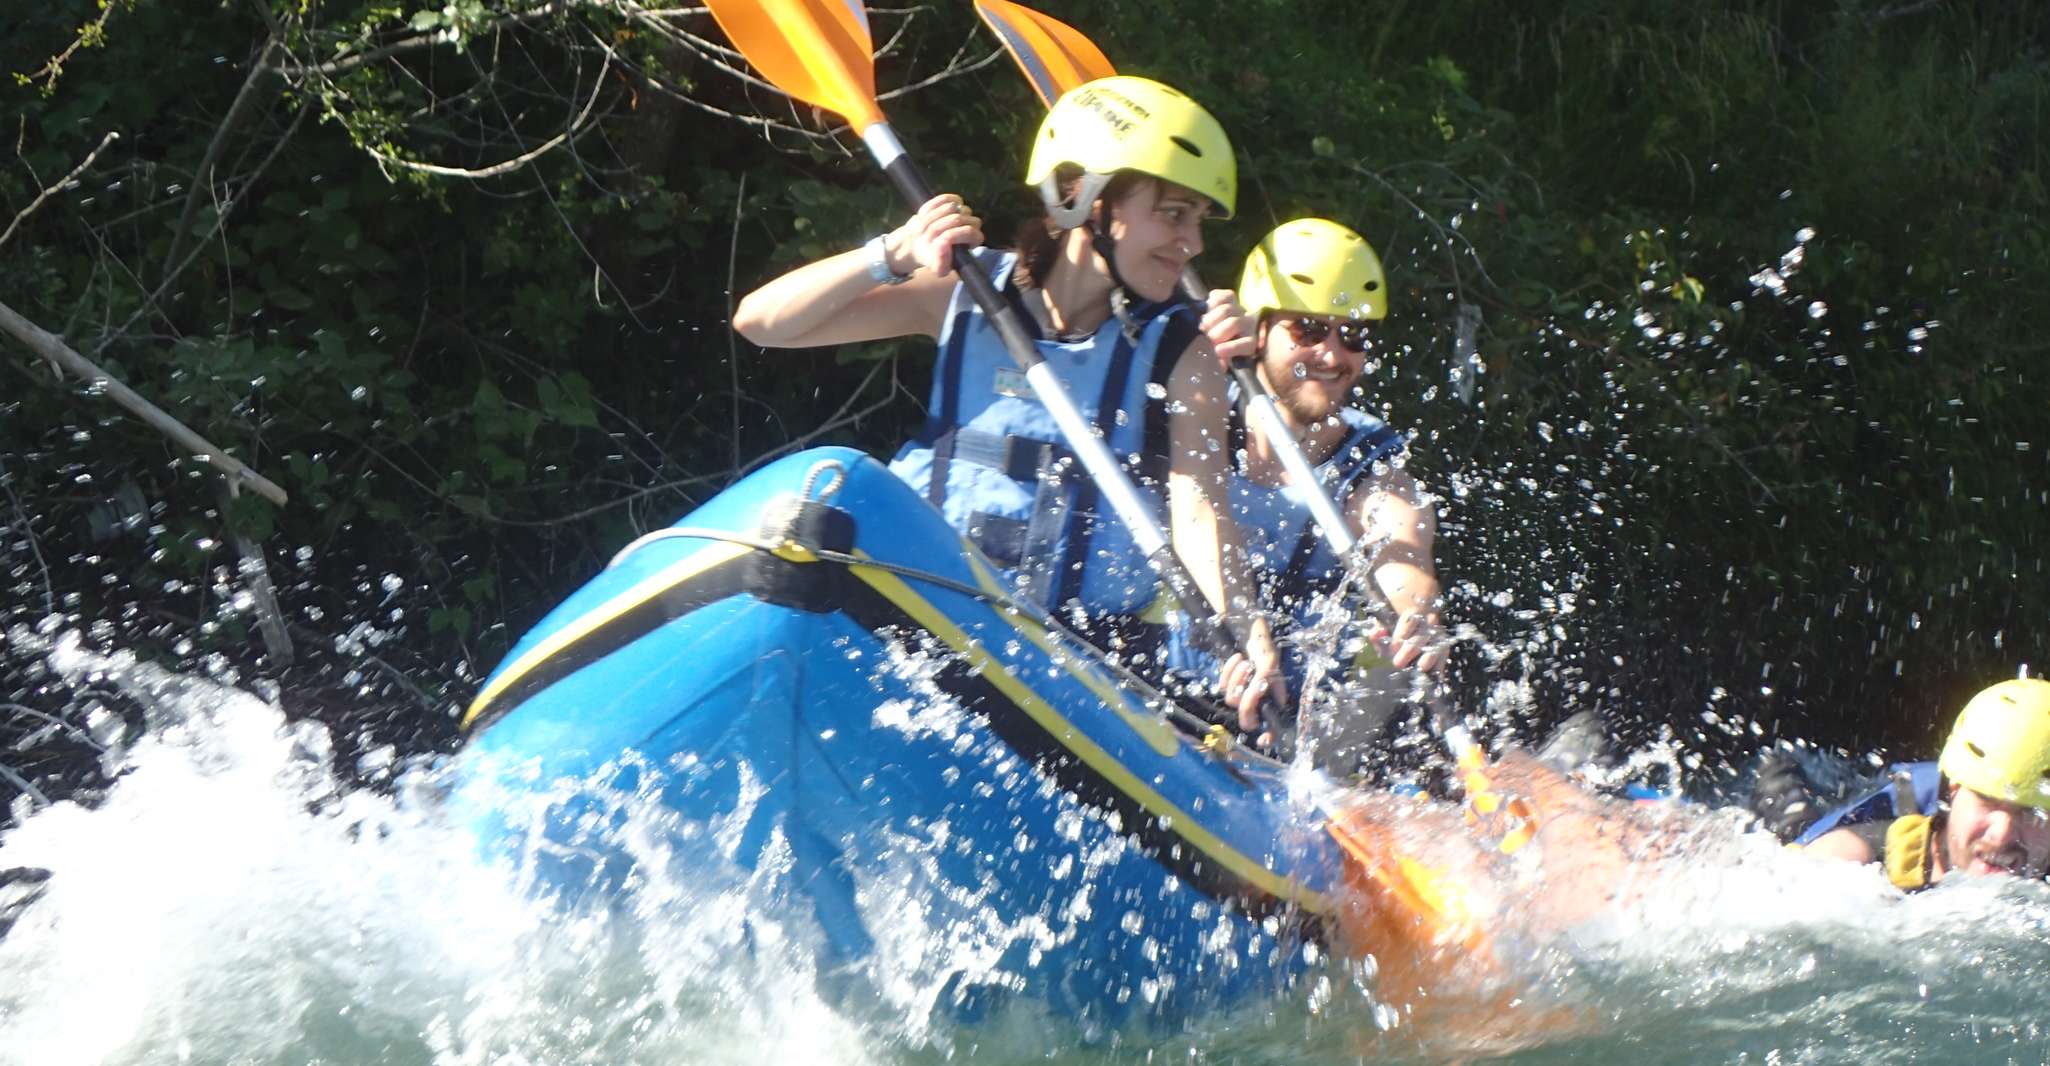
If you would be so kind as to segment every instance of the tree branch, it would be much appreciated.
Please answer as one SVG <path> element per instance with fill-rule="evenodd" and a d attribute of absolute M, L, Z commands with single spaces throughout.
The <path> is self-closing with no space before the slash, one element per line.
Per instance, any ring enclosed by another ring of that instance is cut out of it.
<path fill-rule="evenodd" d="M 141 317 L 152 309 L 161 310 L 159 301 L 184 271 L 205 249 L 206 243 L 197 243 L 159 284 L 156 289 L 146 294 L 143 302 L 118 329 L 104 335 L 94 348 L 96 355 L 125 334 Z M 207 234 L 208 240 L 223 227 L 228 216 L 241 201 L 240 192 L 245 192 L 267 170 L 296 132 L 310 109 L 302 107 L 295 116 L 291 124 L 259 165 L 241 184 L 241 188 L 217 210 L 213 230 Z"/>
<path fill-rule="evenodd" d="M 574 137 L 589 117 L 603 87 L 604 75 L 610 68 L 612 56 L 608 49 L 604 65 L 594 82 L 593 89 L 583 108 L 563 131 L 534 148 L 503 162 L 479 169 L 453 168 L 401 159 L 371 148 L 366 150 L 382 164 L 389 164 L 403 168 L 441 176 L 480 179 L 502 175 L 519 169 Z"/>
<path fill-rule="evenodd" d="M 731 466 L 734 477 L 739 475 L 741 447 L 737 331 L 727 328 L 729 354 L 729 381 L 735 397 L 731 408 Z M 737 250 L 745 200 L 747 172 L 743 170 L 739 177 L 733 221 L 730 233 L 726 302 L 727 322 L 731 322 L 734 310 L 734 294 L 736 290 Z"/>
<path fill-rule="evenodd" d="M 117 5 L 109 1 L 100 4 L 100 14 L 93 22 L 82 28 L 70 45 L 61 53 L 47 61 L 43 67 L 22 77 L 28 79 L 43 78 L 42 91 L 46 93 L 53 91 L 57 80 L 61 75 L 65 63 L 82 48 L 99 43 L 104 39 L 104 28 Z"/>
<path fill-rule="evenodd" d="M 221 155 L 231 132 L 240 122 L 254 98 L 254 89 L 260 78 L 268 72 L 267 60 L 280 44 L 273 35 L 268 39 L 210 142 L 195 172 L 159 273 L 167 274 L 178 261 L 192 218 L 198 206 L 198 194 L 203 185 L 211 185 L 211 174 Z"/>
<path fill-rule="evenodd" d="M 503 25 L 524 23 L 566 10 L 567 4 L 547 3 L 527 11 L 509 13 L 498 17 L 468 33 L 452 27 L 447 27 L 404 37 L 385 45 L 317 64 L 296 63 L 271 65 L 263 68 L 287 77 L 330 76 L 346 73 L 364 65 L 405 52 L 454 43 L 463 37 L 496 29 Z"/>
<path fill-rule="evenodd" d="M 1942 0 L 1918 0 L 1918 2 L 1903 3 L 1875 12 L 1871 19 L 1874 24 L 1919 13 L 1940 6 Z"/>
<path fill-rule="evenodd" d="M 0 330 L 10 334 L 62 374 L 66 372 L 101 389 L 116 402 L 187 450 L 195 458 L 214 466 L 232 480 L 242 482 L 281 507 L 289 501 L 284 490 L 180 422 L 54 336 L 17 314 L 12 308 L 0 302 Z"/>
<path fill-rule="evenodd" d="M 46 613 L 55 613 L 56 605 L 50 567 L 42 553 L 36 536 L 31 517 L 11 488 L 12 477 L 6 472 L 4 456 L 0 456 L 0 493 L 4 493 L 15 511 L 25 540 L 40 570 L 44 587 Z"/>
<path fill-rule="evenodd" d="M 71 171 L 56 183 L 40 191 L 37 197 L 17 214 L 4 232 L 0 232 L 0 247 L 4 247 L 24 220 L 40 208 L 47 199 L 76 185 L 79 175 L 89 168 L 101 151 L 120 136 L 117 131 L 108 131 L 98 145 Z"/>

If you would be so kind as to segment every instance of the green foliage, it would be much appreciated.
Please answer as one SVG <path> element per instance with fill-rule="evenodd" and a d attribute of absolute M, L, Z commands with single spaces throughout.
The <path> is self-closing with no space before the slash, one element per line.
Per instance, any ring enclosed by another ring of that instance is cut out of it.
<path fill-rule="evenodd" d="M 1499 640 L 1495 670 L 1539 676 L 1548 696 L 1690 719 L 1718 688 L 1756 717 L 1795 716 L 1848 740 L 1917 739 L 1937 707 L 2043 653 L 2044 384 L 2046 20 L 2033 5 L 1709 4 L 1565 0 L 1520 4 L 1180 0 L 1172 7 L 1047 0 L 1128 71 L 1168 79 L 1213 108 L 1241 150 L 1241 220 L 1210 234 L 1203 270 L 1225 280 L 1268 225 L 1307 212 L 1350 220 L 1380 248 L 1396 292 L 1368 404 L 1418 431 L 1413 468 L 1448 495 L 1441 559 L 1459 613 Z M 5 552 L 21 611 L 40 611 L 45 581 L 86 620 L 137 609 L 205 621 L 228 528 L 259 538 L 292 573 L 284 593 L 295 621 L 318 632 L 370 617 L 411 637 L 387 646 L 447 710 L 519 632 L 634 532 L 669 521 L 749 463 L 901 387 L 922 392 L 924 344 L 759 354 L 724 328 L 732 295 L 796 263 L 849 247 L 903 215 L 862 158 L 788 128 L 812 122 L 621 6 L 356 3 L 110 6 L 67 0 L 18 19 L 18 166 L 0 171 L 0 216 L 12 217 L 112 129 L 124 135 L 71 192 L 52 198 L 0 253 L 5 299 L 293 493 L 284 509 L 243 494 L 224 513 L 208 478 L 155 434 L 13 351 L 0 431 L 20 531 Z M 968 195 L 1003 236 L 1033 209 L 1019 176 L 1039 105 L 1001 60 L 886 104 L 936 184 Z M 966 4 L 876 16 L 885 89 L 987 48 Z M 149 520 L 107 543 L 83 533 L 91 508 L 131 479 L 150 502 Z M 828 437 L 887 452 L 921 413 L 902 399 Z M 1463 402 L 1450 382 L 1459 308 L 1481 310 L 1479 393 Z M 219 128 L 274 29 L 281 48 L 235 125 Z M 592 116 L 556 149 L 499 172 L 577 119 Z M 716 37 L 701 14 L 662 23 Z M 33 537 L 47 574 L 18 545 Z"/>

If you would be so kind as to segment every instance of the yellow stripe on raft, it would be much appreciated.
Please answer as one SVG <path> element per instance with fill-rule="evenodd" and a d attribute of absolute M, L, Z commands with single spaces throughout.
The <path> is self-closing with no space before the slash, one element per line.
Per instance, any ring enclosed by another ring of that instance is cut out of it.
<path fill-rule="evenodd" d="M 1155 715 L 1135 710 L 1120 687 L 1106 677 L 1086 658 L 1083 650 L 1068 644 L 1058 644 L 1038 622 L 1021 612 L 997 609 L 1006 621 L 1044 651 L 1114 711 L 1161 756 L 1174 756 L 1180 748 L 1180 739 L 1173 727 Z M 977 552 L 966 555 L 980 585 L 994 596 L 1006 598 L 1009 594 Z"/>
<path fill-rule="evenodd" d="M 1155 791 L 1074 725 L 943 613 L 890 572 L 857 565 L 851 571 L 932 633 L 966 658 L 970 664 L 1059 742 L 1116 788 L 1138 802 L 1143 809 L 1159 818 L 1171 819 L 1172 830 L 1225 869 L 1279 899 L 1291 901 L 1316 914 L 1327 914 L 1335 910 L 1331 898 L 1277 873 L 1235 849 L 1203 827 L 1195 818 Z"/>
<path fill-rule="evenodd" d="M 692 553 L 684 559 L 657 572 L 551 635 L 496 676 L 475 698 L 462 719 L 460 727 L 466 730 L 498 696 L 528 673 L 609 622 L 676 586 L 708 570 L 741 557 L 756 549 L 746 544 L 713 542 Z"/>

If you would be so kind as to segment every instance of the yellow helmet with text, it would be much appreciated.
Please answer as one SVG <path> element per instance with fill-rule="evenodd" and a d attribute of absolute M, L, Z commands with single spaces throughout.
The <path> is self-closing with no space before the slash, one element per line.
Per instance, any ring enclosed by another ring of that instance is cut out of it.
<path fill-rule="evenodd" d="M 1388 307 L 1385 276 L 1377 253 L 1363 237 L 1344 225 L 1322 218 L 1304 218 L 1285 223 L 1268 234 L 1249 254 L 1237 289 L 1240 302 L 1254 317 L 1273 311 L 1379 320 L 1385 317 Z"/>
<path fill-rule="evenodd" d="M 1234 210 L 1237 184 L 1235 158 L 1225 130 L 1207 110 L 1179 91 L 1146 78 L 1115 76 L 1088 81 L 1061 94 L 1042 122 L 1027 166 L 1026 183 L 1037 187 L 1057 227 L 1070 230 L 1081 224 L 1105 184 L 1117 171 L 1137 171 L 1187 188 L 1216 202 L 1214 217 L 1228 218 Z M 1083 171 L 1083 182 L 1066 198 L 1058 188 L 1057 170 L 1068 163 Z"/>
<path fill-rule="evenodd" d="M 1939 770 L 1947 779 L 1990 798 L 2041 809 L 2050 809 L 2050 680 L 2023 678 L 2000 682 L 1975 695 L 1962 710 L 1939 758 Z"/>

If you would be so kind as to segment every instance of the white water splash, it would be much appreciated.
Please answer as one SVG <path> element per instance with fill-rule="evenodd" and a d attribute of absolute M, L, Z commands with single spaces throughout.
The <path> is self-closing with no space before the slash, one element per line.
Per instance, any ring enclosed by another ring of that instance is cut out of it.
<path fill-rule="evenodd" d="M 894 914 L 857 995 L 822 960 L 814 926 L 782 904 L 774 838 L 754 866 L 674 875 L 663 857 L 674 816 L 622 798 L 628 839 L 648 876 L 625 906 L 568 912 L 523 895 L 515 870 L 475 860 L 471 839 L 444 822 L 431 767 L 407 770 L 393 794 L 343 790 L 329 769 L 326 736 L 250 695 L 60 643 L 50 658 L 78 684 L 121 685 L 150 706 L 151 728 L 124 756 L 122 776 L 96 807 L 60 804 L 33 813 L 0 841 L 0 866 L 51 870 L 46 889 L 0 942 L 0 1064 L 368 1062 L 457 1066 L 528 1063 L 1038 1062 L 1434 1060 L 1466 1054 L 1375 999 L 1375 966 L 1335 960 L 1300 986 L 1165 1030 L 1092 1031 L 1023 1008 L 970 1027 L 932 1028 L 922 1016 L 945 975 L 972 968 L 1017 938 L 1060 938 L 1062 927 L 933 929 L 918 918 L 924 862 L 961 842 L 941 828 L 883 849 L 897 865 L 865 872 L 863 907 Z M 1668 852 L 1640 904 L 1522 955 L 1533 1001 L 1579 1008 L 1574 1027 L 1481 1046 L 1512 1060 L 1637 1062 L 1654 1046 L 1661 1061 L 1858 1062 L 2041 1057 L 2050 1043 L 2035 1005 L 2050 967 L 2050 890 L 2003 880 L 1970 880 L 1902 900 L 1873 871 L 1807 859 L 1739 826 L 1731 814 L 1672 808 Z M 1298 767 L 1305 794 L 1329 785 Z"/>
<path fill-rule="evenodd" d="M 472 838 L 442 822 L 432 804 L 433 772 L 413 769 L 394 796 L 339 790 L 327 763 L 327 735 L 312 724 L 287 724 L 277 709 L 245 693 L 61 644 L 50 660 L 76 682 L 118 683 L 145 702 L 156 725 L 128 754 L 122 776 L 96 808 L 61 803 L 35 813 L 0 840 L 0 867 L 50 870 L 47 886 L 0 943 L 0 1063 L 30 1066 L 180 1062 L 552 1063 L 870 1061 L 863 1029 L 820 998 L 808 944 L 747 901 L 745 884 L 699 890 L 678 883 L 641 898 L 642 913 L 566 914 L 520 894 L 510 870 L 476 860 Z"/>

